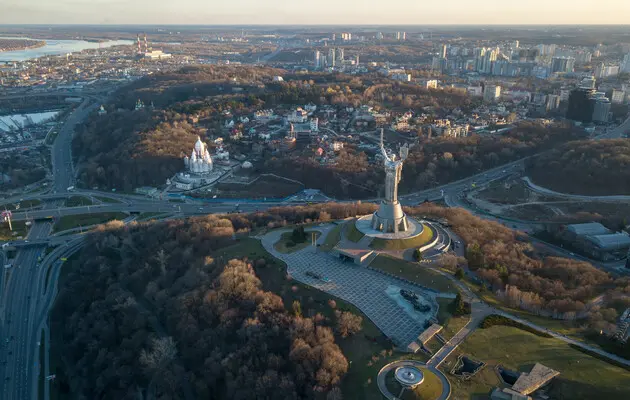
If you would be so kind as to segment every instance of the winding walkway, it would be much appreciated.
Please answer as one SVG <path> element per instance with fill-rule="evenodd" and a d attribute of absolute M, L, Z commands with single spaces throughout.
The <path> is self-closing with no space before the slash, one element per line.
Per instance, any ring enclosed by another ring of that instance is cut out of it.
<path fill-rule="evenodd" d="M 564 193 L 551 190 L 533 183 L 529 177 L 523 177 L 522 180 L 527 184 L 528 188 L 538 193 L 553 196 L 574 200 L 579 201 L 588 201 L 592 202 L 596 201 L 601 202 L 630 202 L 630 195 L 606 195 L 596 196 L 580 195 Z"/>

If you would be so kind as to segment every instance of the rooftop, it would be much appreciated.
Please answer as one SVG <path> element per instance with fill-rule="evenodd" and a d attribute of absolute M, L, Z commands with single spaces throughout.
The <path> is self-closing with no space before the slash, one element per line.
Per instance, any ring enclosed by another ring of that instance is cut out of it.
<path fill-rule="evenodd" d="M 592 223 L 572 224 L 567 226 L 567 230 L 579 236 L 584 235 L 601 235 L 610 233 L 610 231 L 600 223 L 590 222 Z"/>
<path fill-rule="evenodd" d="M 621 249 L 630 247 L 630 236 L 625 233 L 621 232 L 619 233 L 596 235 L 588 236 L 586 239 L 593 243 L 598 247 L 604 249 Z"/>
<path fill-rule="evenodd" d="M 522 394 L 527 395 L 533 392 L 548 382 L 556 376 L 560 373 L 537 362 L 529 373 L 522 373 L 512 387 L 513 390 Z"/>

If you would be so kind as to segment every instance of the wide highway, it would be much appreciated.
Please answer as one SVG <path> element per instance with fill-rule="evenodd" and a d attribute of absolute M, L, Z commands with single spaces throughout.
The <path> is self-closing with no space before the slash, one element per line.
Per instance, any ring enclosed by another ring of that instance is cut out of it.
<path fill-rule="evenodd" d="M 42 329 L 49 334 L 46 322 L 48 312 L 54 300 L 56 285 L 56 277 L 61 267 L 59 256 L 76 250 L 82 241 L 80 235 L 61 237 L 50 237 L 52 222 L 40 220 L 47 217 L 106 212 L 158 212 L 184 216 L 231 212 L 236 209 L 234 202 L 210 203 L 190 201 L 178 203 L 127 195 L 81 190 L 67 192 L 68 186 L 74 186 L 75 176 L 71 151 L 71 143 L 76 125 L 82 121 L 98 106 L 98 102 L 91 103 L 87 97 L 75 92 L 86 100 L 69 116 L 60 130 L 51 151 L 54 178 L 51 193 L 40 195 L 35 194 L 19 196 L 3 200 L 14 202 L 30 198 L 46 200 L 43 205 L 28 211 L 28 219 L 36 219 L 30 230 L 27 240 L 16 243 L 17 254 L 12 267 L 3 271 L 0 284 L 0 398 L 4 400 L 36 399 L 39 370 L 39 345 Z M 475 187 L 482 187 L 491 182 L 522 171 L 527 157 L 439 187 L 401 196 L 400 201 L 405 205 L 414 205 L 429 200 L 444 199 L 448 204 L 467 207 L 461 200 L 464 192 Z M 112 197 L 121 203 L 105 203 L 82 207 L 62 207 L 63 199 L 74 195 Z M 246 212 L 261 210 L 280 205 L 290 205 L 285 203 L 248 202 L 240 204 L 239 210 Z M 619 137 L 630 130 L 630 117 L 622 125 L 596 138 Z M 48 244 L 59 244 L 56 250 L 40 264 L 39 260 Z M 27 219 L 27 212 L 21 210 L 13 213 L 15 221 Z M 51 267 L 50 286 L 44 291 L 46 272 Z M 49 398 L 47 389 L 44 398 Z"/>
<path fill-rule="evenodd" d="M 0 356 L 2 360 L 0 367 L 0 398 L 8 400 L 15 400 L 30 399 L 35 395 L 31 392 L 31 371 L 30 367 L 34 349 L 32 345 L 37 334 L 32 319 L 36 306 L 33 282 L 38 272 L 38 258 L 42 256 L 46 246 L 37 246 L 20 249 L 17 254 L 12 266 L 7 272 L 5 288 L 2 292 L 0 310 L 0 321 L 3 341 Z M 46 238 L 50 232 L 52 224 L 48 222 L 37 222 L 32 226 L 28 235 L 28 240 L 37 240 Z"/>

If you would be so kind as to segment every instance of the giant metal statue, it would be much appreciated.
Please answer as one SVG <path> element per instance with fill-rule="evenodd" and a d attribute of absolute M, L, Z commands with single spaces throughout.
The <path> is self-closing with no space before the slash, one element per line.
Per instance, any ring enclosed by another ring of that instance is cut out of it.
<path fill-rule="evenodd" d="M 386 173 L 385 182 L 385 190 L 384 199 L 381 203 L 378 210 L 373 214 L 372 221 L 372 227 L 377 230 L 387 233 L 395 233 L 408 230 L 408 225 L 407 218 L 402 209 L 397 197 L 398 185 L 401 179 L 401 173 L 403 164 L 408 156 L 408 148 L 406 144 L 399 150 L 400 158 L 397 160 L 395 155 L 389 156 L 385 149 L 383 141 L 383 131 L 381 129 L 380 148 L 384 161 L 384 168 Z"/>

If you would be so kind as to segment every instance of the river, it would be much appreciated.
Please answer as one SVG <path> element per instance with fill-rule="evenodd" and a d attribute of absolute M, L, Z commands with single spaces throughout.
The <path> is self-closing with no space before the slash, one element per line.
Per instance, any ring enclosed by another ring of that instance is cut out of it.
<path fill-rule="evenodd" d="M 46 45 L 42 47 L 30 49 L 12 51 L 0 52 L 0 62 L 13 61 L 23 61 L 49 55 L 61 55 L 74 52 L 79 52 L 86 49 L 92 49 L 109 47 L 119 45 L 132 45 L 134 42 L 130 40 L 123 40 L 100 42 L 89 42 L 81 40 L 67 40 L 45 39 L 32 39 L 24 37 L 0 37 L 0 39 L 19 39 L 42 40 L 46 40 Z"/>

